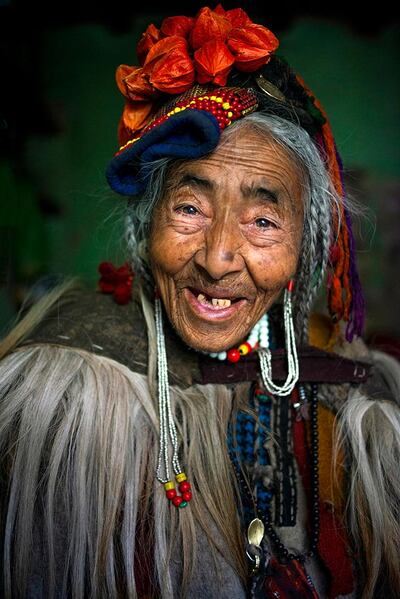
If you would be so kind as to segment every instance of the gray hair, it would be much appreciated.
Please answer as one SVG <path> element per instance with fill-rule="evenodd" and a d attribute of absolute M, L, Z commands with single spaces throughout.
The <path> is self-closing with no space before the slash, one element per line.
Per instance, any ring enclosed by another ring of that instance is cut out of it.
<path fill-rule="evenodd" d="M 332 231 L 332 219 L 333 207 L 339 200 L 316 145 L 303 128 L 280 117 L 268 115 L 259 112 L 247 116 L 243 119 L 233 124 L 222 133 L 221 141 L 227 140 L 241 129 L 250 127 L 274 140 L 282 146 L 299 166 L 303 175 L 304 224 L 302 243 L 297 271 L 294 304 L 295 308 L 297 333 L 301 340 L 307 341 L 308 319 L 312 305 L 325 273 L 328 260 Z M 162 195 L 173 159 L 161 159 L 145 167 L 148 180 L 147 188 L 141 197 L 136 198 L 129 203 L 126 219 L 126 237 L 129 251 L 135 272 L 148 280 L 150 276 L 146 261 L 146 241 L 154 207 Z"/>

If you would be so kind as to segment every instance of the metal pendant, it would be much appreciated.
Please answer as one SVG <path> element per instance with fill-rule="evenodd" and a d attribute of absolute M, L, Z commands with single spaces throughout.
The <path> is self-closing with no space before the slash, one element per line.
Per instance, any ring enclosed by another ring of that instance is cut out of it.
<path fill-rule="evenodd" d="M 261 75 L 256 76 L 256 82 L 259 87 L 264 93 L 278 101 L 282 102 L 286 102 L 286 99 L 283 93 L 274 85 Z"/>
<path fill-rule="evenodd" d="M 265 530 L 263 522 L 260 519 L 256 518 L 250 522 L 247 533 L 247 541 L 246 554 L 252 564 L 252 574 L 255 574 L 259 570 L 261 554 L 262 554 L 261 543 L 263 539 Z"/>

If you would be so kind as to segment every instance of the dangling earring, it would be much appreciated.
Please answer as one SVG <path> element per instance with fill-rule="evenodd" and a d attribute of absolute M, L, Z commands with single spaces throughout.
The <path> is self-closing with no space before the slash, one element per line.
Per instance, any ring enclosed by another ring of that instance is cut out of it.
<path fill-rule="evenodd" d="M 155 318 L 157 345 L 158 389 L 159 424 L 159 452 L 156 475 L 158 480 L 163 484 L 168 499 L 177 507 L 184 508 L 192 497 L 191 486 L 179 463 L 178 454 L 179 446 L 176 428 L 172 413 L 169 386 L 167 358 L 162 318 L 162 302 L 156 290 L 155 307 Z M 171 479 L 170 470 L 169 447 L 170 443 L 172 446 L 172 456 L 171 460 L 176 482 L 181 495 L 178 494 L 175 487 L 175 482 Z"/>
<path fill-rule="evenodd" d="M 287 285 L 284 296 L 284 305 L 283 307 L 284 313 L 285 345 L 286 349 L 288 368 L 288 375 L 285 383 L 281 386 L 276 385 L 272 380 L 272 365 L 271 352 L 269 347 L 259 347 L 258 349 L 262 379 L 266 390 L 272 394 L 280 396 L 285 396 L 290 394 L 294 388 L 299 378 L 299 368 L 294 329 L 292 310 L 292 300 L 291 295 L 294 288 L 294 281 L 290 280 Z"/>

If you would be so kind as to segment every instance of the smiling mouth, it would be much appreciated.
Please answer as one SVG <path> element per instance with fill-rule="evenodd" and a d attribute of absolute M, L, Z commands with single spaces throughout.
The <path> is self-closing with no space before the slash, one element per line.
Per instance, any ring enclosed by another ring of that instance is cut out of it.
<path fill-rule="evenodd" d="M 198 302 L 204 305 L 210 305 L 215 308 L 225 308 L 229 307 L 233 304 L 245 298 L 237 296 L 232 296 L 229 291 L 219 291 L 208 293 L 206 291 L 193 288 L 188 288 L 191 292 L 196 298 Z"/>
<path fill-rule="evenodd" d="M 216 290 L 208 293 L 203 290 L 189 287 L 185 291 L 186 298 L 191 306 L 197 314 L 207 319 L 221 319 L 228 318 L 237 312 L 240 307 L 246 302 L 246 298 L 232 295 L 228 290 Z"/>

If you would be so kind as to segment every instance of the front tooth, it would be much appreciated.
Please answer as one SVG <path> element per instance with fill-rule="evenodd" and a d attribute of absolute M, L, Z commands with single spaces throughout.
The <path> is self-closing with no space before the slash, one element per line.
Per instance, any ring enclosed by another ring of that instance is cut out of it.
<path fill-rule="evenodd" d="M 221 308 L 229 307 L 231 304 L 231 300 L 229 299 L 212 298 L 212 305 L 216 307 L 223 307 Z"/>
<path fill-rule="evenodd" d="M 206 299 L 205 295 L 200 293 L 197 298 L 197 300 L 201 303 L 207 303 L 206 300 Z"/>
<path fill-rule="evenodd" d="M 231 304 L 231 300 L 229 299 L 225 299 L 220 301 L 224 302 L 223 305 L 225 307 L 229 307 Z M 220 305 L 222 305 L 221 303 Z"/>

